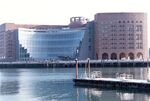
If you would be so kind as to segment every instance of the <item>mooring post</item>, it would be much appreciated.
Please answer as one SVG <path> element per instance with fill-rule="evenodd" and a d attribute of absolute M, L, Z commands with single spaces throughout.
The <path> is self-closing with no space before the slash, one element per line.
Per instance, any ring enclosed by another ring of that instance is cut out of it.
<path fill-rule="evenodd" d="M 76 67 L 76 79 L 78 79 L 78 61 L 79 60 L 75 59 Z"/>
<path fill-rule="evenodd" d="M 87 67 L 87 63 L 85 61 L 85 68 L 84 73 L 84 77 L 87 77 L 86 69 Z"/>
<path fill-rule="evenodd" d="M 47 59 L 46 62 L 48 68 L 49 66 L 48 60 Z"/>
<path fill-rule="evenodd" d="M 147 59 L 147 81 L 150 82 L 150 77 L 149 64 L 149 59 Z"/>
<path fill-rule="evenodd" d="M 83 72 L 86 72 L 87 64 L 85 61 L 85 71 Z"/>
<path fill-rule="evenodd" d="M 90 58 L 88 58 L 88 76 L 90 79 Z"/>
<path fill-rule="evenodd" d="M 149 69 L 149 58 L 147 58 L 147 66 Z"/>

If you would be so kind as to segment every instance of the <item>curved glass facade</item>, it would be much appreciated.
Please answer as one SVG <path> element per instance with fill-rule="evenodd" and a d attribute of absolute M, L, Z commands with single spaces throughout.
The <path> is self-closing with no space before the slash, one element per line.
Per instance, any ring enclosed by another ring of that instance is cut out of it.
<path fill-rule="evenodd" d="M 29 29 L 19 28 L 18 31 L 19 49 L 19 60 L 30 59 L 40 60 L 51 59 L 74 59 L 78 56 L 82 42 L 86 30 L 84 28 L 76 29 L 44 29 L 46 30 L 40 29 Z"/>

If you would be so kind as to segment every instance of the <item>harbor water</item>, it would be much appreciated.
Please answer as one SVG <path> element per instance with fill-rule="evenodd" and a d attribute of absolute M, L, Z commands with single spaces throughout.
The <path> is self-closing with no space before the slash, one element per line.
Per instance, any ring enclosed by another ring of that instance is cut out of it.
<path fill-rule="evenodd" d="M 0 101 L 150 101 L 150 93 L 146 92 L 132 91 L 128 90 L 116 90 L 101 88 L 96 88 L 82 87 L 74 86 L 74 82 L 71 80 L 76 77 L 75 76 L 75 68 L 42 68 L 34 69 L 16 68 L 12 69 L 6 68 L 8 69 L 0 69 Z M 125 68 L 115 68 L 111 67 L 109 68 L 91 68 L 91 72 L 94 71 L 101 71 L 103 77 L 115 77 L 116 72 L 117 73 L 128 73 L 133 75 L 134 79 L 147 79 L 147 68 L 134 67 L 130 68 L 129 67 Z M 84 75 L 85 71 L 84 66 L 83 68 L 79 68 L 79 76 Z"/>

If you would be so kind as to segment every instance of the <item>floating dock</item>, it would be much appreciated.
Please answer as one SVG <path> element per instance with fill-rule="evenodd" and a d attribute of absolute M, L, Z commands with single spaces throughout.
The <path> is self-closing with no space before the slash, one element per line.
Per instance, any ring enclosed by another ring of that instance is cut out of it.
<path fill-rule="evenodd" d="M 83 86 L 102 88 L 106 88 L 121 89 L 135 89 L 148 91 L 149 90 L 150 92 L 150 82 L 149 82 L 146 80 L 141 80 L 129 79 L 125 79 L 109 78 L 105 78 L 91 79 L 86 78 L 84 79 L 73 79 L 73 82 L 74 80 L 76 86 Z"/>
<path fill-rule="evenodd" d="M 73 80 L 76 86 L 95 87 L 100 88 L 104 88 L 121 89 L 133 89 L 137 90 L 148 91 L 150 92 L 150 82 L 149 77 L 148 77 L 148 80 L 132 79 L 134 78 L 132 74 L 120 73 L 116 73 L 116 78 L 104 78 L 102 77 L 102 73 L 99 71 L 95 71 L 91 72 L 90 69 L 90 61 L 88 58 L 87 67 L 85 65 L 85 72 L 84 76 L 83 76 L 79 78 L 78 75 L 78 62 L 76 59 L 76 78 L 74 79 Z M 88 74 L 87 76 L 86 70 L 88 70 Z M 148 76 L 149 76 L 149 72 L 148 70 Z"/>

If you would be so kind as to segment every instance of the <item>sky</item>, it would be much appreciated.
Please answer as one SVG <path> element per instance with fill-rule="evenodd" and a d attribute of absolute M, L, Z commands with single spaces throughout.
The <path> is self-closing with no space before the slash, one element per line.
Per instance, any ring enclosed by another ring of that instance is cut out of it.
<path fill-rule="evenodd" d="M 91 20 L 93 20 L 96 13 L 111 12 L 146 12 L 148 15 L 148 24 L 150 24 L 150 15 L 149 17 L 150 11 L 150 1 L 148 0 L 0 0 L 0 24 L 8 22 L 20 24 L 39 24 L 58 25 L 64 25 L 69 24 L 69 21 L 70 17 L 77 16 L 83 16 L 88 18 Z M 150 39 L 150 34 L 148 38 Z"/>

